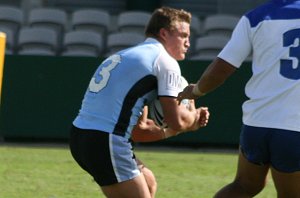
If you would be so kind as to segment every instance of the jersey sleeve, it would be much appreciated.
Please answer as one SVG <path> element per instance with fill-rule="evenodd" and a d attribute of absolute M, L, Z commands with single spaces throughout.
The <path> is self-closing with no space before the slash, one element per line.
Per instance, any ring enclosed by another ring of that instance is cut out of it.
<path fill-rule="evenodd" d="M 177 97 L 179 92 L 181 91 L 180 87 L 181 81 L 181 71 L 178 62 L 165 52 L 163 51 L 159 57 L 158 58 L 154 67 L 154 72 L 157 78 L 158 82 L 158 96 L 166 96 Z"/>
<path fill-rule="evenodd" d="M 229 41 L 219 54 L 218 57 L 226 61 L 236 67 L 239 68 L 244 60 L 249 56 L 252 50 L 252 46 L 250 36 L 250 25 L 248 20 L 244 15 L 239 21 L 233 32 L 230 40 Z"/>

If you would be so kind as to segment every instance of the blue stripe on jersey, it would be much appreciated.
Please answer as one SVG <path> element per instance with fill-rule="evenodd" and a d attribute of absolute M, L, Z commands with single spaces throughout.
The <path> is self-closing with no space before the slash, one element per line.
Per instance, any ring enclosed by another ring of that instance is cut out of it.
<path fill-rule="evenodd" d="M 278 3 L 290 3 L 296 1 L 298 0 L 296 0 L 272 0 L 273 2 Z"/>
<path fill-rule="evenodd" d="M 153 90 L 157 89 L 157 80 L 155 76 L 151 75 L 147 75 L 136 83 L 130 90 L 126 96 L 123 103 L 122 109 L 119 116 L 118 121 L 114 129 L 113 135 L 114 134 L 122 136 L 125 136 L 126 130 L 129 125 L 130 119 L 132 114 L 132 110 L 135 104 L 139 98 Z"/>
<path fill-rule="evenodd" d="M 250 22 L 251 27 L 255 27 L 261 22 L 267 20 L 271 20 L 290 19 L 300 19 L 300 11 L 299 13 L 300 5 L 300 1 L 291 1 L 295 3 L 288 4 L 284 3 L 283 2 L 285 1 L 280 1 L 278 0 L 273 2 L 271 1 L 246 13 L 245 15 L 248 19 Z M 281 2 L 283 3 L 279 3 L 279 2 Z"/>

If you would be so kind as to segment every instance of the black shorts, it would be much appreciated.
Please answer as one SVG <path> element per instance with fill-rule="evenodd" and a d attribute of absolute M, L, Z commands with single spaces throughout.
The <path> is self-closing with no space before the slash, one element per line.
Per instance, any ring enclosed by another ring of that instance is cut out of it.
<path fill-rule="evenodd" d="M 71 129 L 70 140 L 70 147 L 71 153 L 76 162 L 80 165 L 80 167 L 89 173 L 100 186 L 110 185 L 131 179 L 139 175 L 140 173 L 132 150 L 132 146 L 129 140 L 123 137 L 105 132 L 94 130 L 90 130 L 80 129 L 73 126 Z"/>

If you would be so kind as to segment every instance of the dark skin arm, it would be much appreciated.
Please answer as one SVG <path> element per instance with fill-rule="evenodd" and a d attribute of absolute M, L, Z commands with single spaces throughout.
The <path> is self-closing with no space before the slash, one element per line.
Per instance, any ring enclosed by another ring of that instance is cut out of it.
<path fill-rule="evenodd" d="M 207 68 L 202 75 L 198 81 L 197 84 L 191 84 L 185 88 L 182 92 L 180 92 L 178 96 L 178 100 L 180 101 L 186 98 L 189 99 L 196 99 L 200 97 L 202 95 L 195 95 L 193 92 L 194 86 L 198 85 L 198 90 L 204 94 L 212 91 L 224 83 L 229 76 L 230 76 L 236 71 L 236 67 L 235 67 L 229 63 L 220 58 L 216 58 Z"/>

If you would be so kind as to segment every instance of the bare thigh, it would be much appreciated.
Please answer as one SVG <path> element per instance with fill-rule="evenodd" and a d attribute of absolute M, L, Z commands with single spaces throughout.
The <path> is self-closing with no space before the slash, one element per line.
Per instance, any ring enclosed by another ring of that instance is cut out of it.
<path fill-rule="evenodd" d="M 239 156 L 238 166 L 237 173 L 235 180 L 244 190 L 250 194 L 255 195 L 261 191 L 264 187 L 267 181 L 267 176 L 269 168 L 269 165 L 257 165 L 252 163 L 248 161 L 240 151 Z"/>
<path fill-rule="evenodd" d="M 102 186 L 101 188 L 104 194 L 109 198 L 151 198 L 151 196 L 145 179 L 142 173 L 140 175 L 130 180 L 115 184 L 107 186 Z"/>
<path fill-rule="evenodd" d="M 147 168 L 143 162 L 137 158 L 136 159 L 137 163 L 139 168 L 141 172 L 144 176 L 146 181 L 152 198 L 154 198 L 157 190 L 157 183 L 154 175 L 152 171 L 148 168 Z"/>
<path fill-rule="evenodd" d="M 278 198 L 300 198 L 300 171 L 295 172 L 291 173 L 286 173 L 280 172 L 276 170 L 273 168 L 271 168 L 272 175 L 276 189 L 277 189 Z"/>

